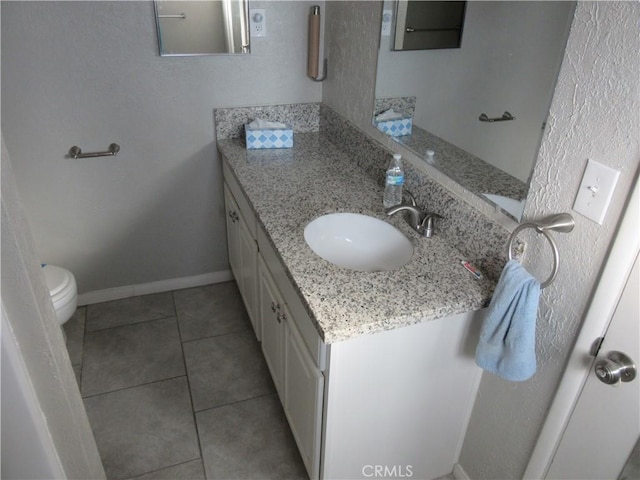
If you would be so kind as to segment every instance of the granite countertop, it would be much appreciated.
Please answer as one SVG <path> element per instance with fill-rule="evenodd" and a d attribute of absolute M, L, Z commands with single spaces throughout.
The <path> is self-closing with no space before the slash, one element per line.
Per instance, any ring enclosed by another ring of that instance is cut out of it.
<path fill-rule="evenodd" d="M 339 342 L 360 336 L 483 308 L 490 297 L 496 284 L 485 277 L 478 281 L 459 263 L 465 257 L 437 235 L 437 222 L 434 237 L 424 238 L 415 233 L 398 214 L 388 219 L 382 205 L 383 189 L 328 139 L 318 133 L 296 133 L 293 149 L 271 150 L 246 150 L 242 139 L 218 139 L 218 148 L 242 187 L 259 222 L 283 263 L 287 274 L 299 294 L 322 339 L 327 343 Z M 368 215 L 388 221 L 402 231 L 414 246 L 414 254 L 410 262 L 397 270 L 382 272 L 357 272 L 338 267 L 317 256 L 305 242 L 303 234 L 306 225 L 319 216 L 336 212 L 350 212 Z"/>
<path fill-rule="evenodd" d="M 433 164 L 437 169 L 469 190 L 478 194 L 485 193 L 500 195 L 517 200 L 526 198 L 528 188 L 527 184 L 498 168 L 431 133 L 413 124 L 412 135 L 394 137 L 394 140 L 412 150 L 419 156 L 424 156 L 427 149 L 435 150 L 435 160 Z"/>

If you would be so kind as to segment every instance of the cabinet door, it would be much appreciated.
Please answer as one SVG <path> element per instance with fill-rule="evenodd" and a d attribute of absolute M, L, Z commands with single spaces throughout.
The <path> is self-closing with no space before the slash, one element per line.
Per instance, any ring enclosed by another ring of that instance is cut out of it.
<path fill-rule="evenodd" d="M 285 410 L 290 426 L 311 480 L 317 479 L 319 475 L 322 409 L 324 382 L 324 377 L 320 370 L 316 367 L 293 321 L 288 321 L 286 332 L 285 355 L 285 402 Z M 291 320 L 290 314 L 285 309 L 285 315 Z"/>
<path fill-rule="evenodd" d="M 282 313 L 283 303 L 281 299 L 271 275 L 261 257 L 259 256 L 258 263 L 259 316 L 262 327 L 262 338 L 261 345 L 264 356 L 280 398 L 283 402 L 283 365 L 284 325 L 282 317 Z"/>
<path fill-rule="evenodd" d="M 239 277 L 236 277 L 250 319 L 258 340 L 261 340 L 261 333 L 262 327 L 257 314 L 257 264 L 258 250 L 256 241 L 250 234 L 247 226 L 242 216 L 239 216 L 238 226 L 238 230 L 240 270 Z"/>
<path fill-rule="evenodd" d="M 238 220 L 240 219 L 239 209 L 235 201 L 226 184 L 224 186 L 225 213 L 227 232 L 229 263 L 232 271 L 237 281 L 240 277 L 240 249 Z"/>

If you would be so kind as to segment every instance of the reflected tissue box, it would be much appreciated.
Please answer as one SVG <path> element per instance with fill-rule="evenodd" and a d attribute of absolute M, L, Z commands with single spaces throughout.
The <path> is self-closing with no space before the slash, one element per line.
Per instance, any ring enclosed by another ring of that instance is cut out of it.
<path fill-rule="evenodd" d="M 246 149 L 276 149 L 293 148 L 293 128 L 287 124 L 284 128 L 270 129 L 272 128 L 259 128 L 251 127 L 250 124 L 245 124 Z"/>
<path fill-rule="evenodd" d="M 412 132 L 412 117 L 408 116 L 402 118 L 386 120 L 375 120 L 374 123 L 378 130 L 382 131 L 384 133 L 393 137 L 397 137 L 406 135 L 410 135 Z"/>

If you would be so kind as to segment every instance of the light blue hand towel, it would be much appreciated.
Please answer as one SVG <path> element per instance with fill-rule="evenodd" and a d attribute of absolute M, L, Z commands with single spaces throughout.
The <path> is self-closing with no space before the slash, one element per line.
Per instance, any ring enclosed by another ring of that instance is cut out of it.
<path fill-rule="evenodd" d="M 535 335 L 537 311 L 541 288 L 540 283 L 525 270 L 517 260 L 511 260 L 505 265 L 490 304 L 481 330 L 479 343 L 476 350 L 476 362 L 478 366 L 505 379 L 512 381 L 523 381 L 529 379 L 536 371 Z"/>

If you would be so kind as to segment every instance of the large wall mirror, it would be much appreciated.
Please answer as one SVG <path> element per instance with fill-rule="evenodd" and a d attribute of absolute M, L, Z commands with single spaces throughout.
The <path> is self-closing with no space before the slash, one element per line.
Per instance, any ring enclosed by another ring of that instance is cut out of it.
<path fill-rule="evenodd" d="M 409 51 L 393 51 L 394 32 L 381 36 L 376 79 L 376 98 L 373 123 L 381 129 L 382 119 L 412 119 L 412 133 L 392 137 L 467 189 L 502 208 L 516 219 L 520 220 L 534 163 L 537 157 L 575 8 L 575 2 L 503 1 L 466 1 L 460 47 Z M 393 11 L 392 24 L 399 28 L 395 23 L 398 2 L 385 0 L 383 7 L 386 16 Z M 430 149 L 435 155 L 426 154 Z"/>
<path fill-rule="evenodd" d="M 248 0 L 214 0 L 210 1 L 198 0 L 194 1 L 172 0 L 154 0 L 159 49 L 161 56 L 187 56 L 221 54 L 237 54 L 250 53 L 249 35 Z"/>

